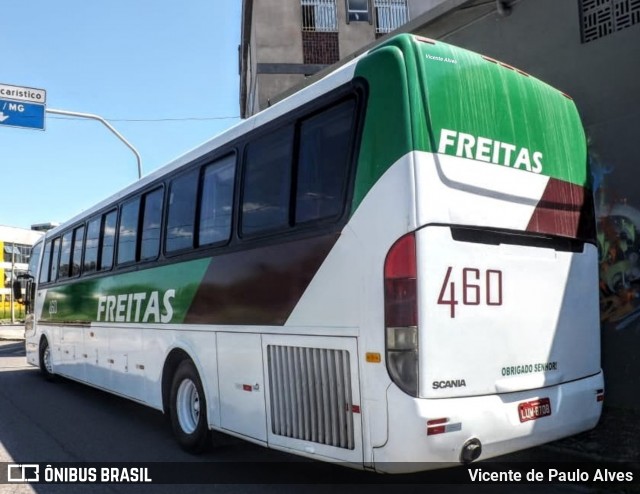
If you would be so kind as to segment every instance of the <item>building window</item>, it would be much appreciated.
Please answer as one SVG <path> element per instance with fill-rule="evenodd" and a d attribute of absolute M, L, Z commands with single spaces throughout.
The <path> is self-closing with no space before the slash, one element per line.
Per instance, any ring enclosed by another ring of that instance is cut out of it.
<path fill-rule="evenodd" d="M 383 35 L 395 30 L 409 21 L 408 9 L 407 4 L 407 0 L 374 0 L 374 5 L 376 16 L 376 35 Z"/>
<path fill-rule="evenodd" d="M 636 0 L 580 0 L 580 6 L 581 26 L 582 42 L 585 43 L 595 40 L 621 30 L 640 23 L 640 1 Z"/>
<path fill-rule="evenodd" d="M 357 21 L 370 21 L 369 4 L 369 0 L 346 0 L 347 14 L 347 18 L 348 22 Z"/>
<path fill-rule="evenodd" d="M 29 256 L 31 248 L 30 246 L 22 244 L 18 244 L 5 242 L 4 249 L 4 262 L 10 263 L 13 262 L 16 264 L 25 264 L 29 262 Z"/>
<path fill-rule="evenodd" d="M 310 64 L 329 65 L 335 63 L 339 60 L 339 45 L 337 27 L 337 17 L 336 0 L 301 0 L 302 12 L 302 28 L 303 64 Z"/>
<path fill-rule="evenodd" d="M 301 0 L 302 14 L 302 30 L 316 32 L 337 32 L 337 12 L 335 0 Z"/>

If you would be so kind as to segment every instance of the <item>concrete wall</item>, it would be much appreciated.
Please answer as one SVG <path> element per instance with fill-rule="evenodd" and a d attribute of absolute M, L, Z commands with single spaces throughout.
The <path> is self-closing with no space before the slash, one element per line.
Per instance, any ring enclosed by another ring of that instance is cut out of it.
<path fill-rule="evenodd" d="M 603 362 L 606 378 L 608 403 L 640 409 L 640 387 L 636 384 L 640 376 L 640 186 L 640 161 L 636 148 L 640 142 L 640 23 L 586 44 L 581 44 L 579 0 L 522 0 L 514 4 L 511 15 L 503 17 L 495 13 L 462 28 L 451 25 L 447 35 L 446 22 L 432 28 L 426 27 L 423 33 L 490 56 L 511 64 L 555 86 L 573 97 L 581 113 L 589 140 L 599 221 L 599 241 L 601 253 L 601 299 Z"/>
<path fill-rule="evenodd" d="M 447 2 L 447 0 L 408 0 L 409 18 L 414 19 L 420 15 L 438 6 Z"/>
<path fill-rule="evenodd" d="M 296 63 L 303 63 L 301 31 L 301 6 L 299 1 L 265 0 L 254 1 L 253 22 L 255 26 L 255 34 L 252 41 L 257 45 L 259 63 L 279 63 L 283 62 Z"/>
<path fill-rule="evenodd" d="M 341 59 L 349 55 L 364 46 L 375 41 L 375 26 L 373 23 L 373 12 L 370 12 L 370 18 L 372 22 L 366 21 L 353 21 L 347 24 L 346 17 L 346 2 L 343 0 L 336 0 L 338 15 L 339 50 Z"/>
<path fill-rule="evenodd" d="M 252 33 L 252 42 L 255 46 L 255 63 L 303 63 L 303 56 L 301 30 L 301 6 L 299 1 L 265 0 L 254 1 Z M 276 75 L 268 74 L 256 74 L 255 90 L 254 94 L 258 95 L 253 108 L 253 112 L 267 107 L 269 98 L 303 81 L 305 77 L 300 75 L 280 74 Z"/>

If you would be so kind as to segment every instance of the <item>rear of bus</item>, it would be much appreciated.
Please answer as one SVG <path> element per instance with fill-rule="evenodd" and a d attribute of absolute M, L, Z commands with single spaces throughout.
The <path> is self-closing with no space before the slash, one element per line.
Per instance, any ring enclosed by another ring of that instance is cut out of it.
<path fill-rule="evenodd" d="M 377 470 L 421 470 L 414 462 L 466 462 L 485 459 L 570 435 L 595 427 L 601 412 L 604 388 L 600 362 L 597 257 L 593 204 L 588 178 L 585 135 L 574 103 L 568 96 L 521 71 L 492 59 L 431 40 L 408 37 L 394 40 L 404 52 L 414 151 L 411 162 L 414 208 L 407 223 L 415 225 L 395 241 L 387 253 L 384 268 L 386 365 L 393 384 L 387 389 L 388 431 L 386 444 L 373 450 Z"/>

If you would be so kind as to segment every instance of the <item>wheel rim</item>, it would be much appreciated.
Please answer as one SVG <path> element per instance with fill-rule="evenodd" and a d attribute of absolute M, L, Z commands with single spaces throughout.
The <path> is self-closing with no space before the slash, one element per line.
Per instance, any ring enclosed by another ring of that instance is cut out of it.
<path fill-rule="evenodd" d="M 185 433 L 190 434 L 194 432 L 198 425 L 200 414 L 200 397 L 195 383 L 189 379 L 185 379 L 181 383 L 178 389 L 176 400 L 177 415 L 180 426 Z"/>
<path fill-rule="evenodd" d="M 52 364 L 51 359 L 51 353 L 50 348 L 47 344 L 43 352 L 43 363 L 45 368 L 48 373 L 52 374 L 53 372 Z"/>

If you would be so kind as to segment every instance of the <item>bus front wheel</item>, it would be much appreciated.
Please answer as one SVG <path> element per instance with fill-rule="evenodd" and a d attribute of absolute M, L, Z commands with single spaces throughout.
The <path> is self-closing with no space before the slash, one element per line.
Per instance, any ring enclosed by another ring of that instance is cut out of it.
<path fill-rule="evenodd" d="M 206 400 L 202 384 L 195 366 L 191 360 L 184 360 L 178 367 L 173 378 L 170 397 L 170 415 L 173 432 L 178 442 L 183 449 L 191 453 L 202 453 L 210 443 L 210 432 L 208 426 Z"/>
<path fill-rule="evenodd" d="M 53 380 L 54 377 L 51 350 L 47 339 L 46 337 L 41 340 L 39 350 L 39 365 L 40 371 L 43 376 L 46 380 Z"/>

